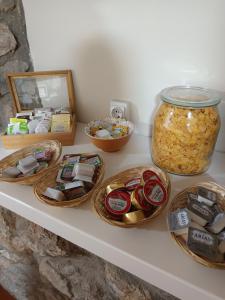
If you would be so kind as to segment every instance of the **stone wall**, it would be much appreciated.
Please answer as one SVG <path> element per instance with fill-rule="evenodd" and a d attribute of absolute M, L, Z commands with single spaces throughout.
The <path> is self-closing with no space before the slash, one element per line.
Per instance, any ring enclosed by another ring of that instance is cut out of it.
<path fill-rule="evenodd" d="M 6 74 L 9 72 L 23 72 L 33 70 L 29 49 L 26 32 L 26 27 L 24 13 L 22 4 L 22 0 L 0 0 L 0 129 L 1 131 L 5 129 L 8 123 L 9 117 L 13 116 L 12 108 L 13 104 L 9 92 L 7 85 L 6 78 Z"/>
<path fill-rule="evenodd" d="M 124 271 L 76 246 L 46 230 L 1 207 L 0 212 L 0 284 L 19 300 L 66 300 L 70 299 L 77 300 L 159 300 L 175 300 L 175 297 L 170 295 Z"/>

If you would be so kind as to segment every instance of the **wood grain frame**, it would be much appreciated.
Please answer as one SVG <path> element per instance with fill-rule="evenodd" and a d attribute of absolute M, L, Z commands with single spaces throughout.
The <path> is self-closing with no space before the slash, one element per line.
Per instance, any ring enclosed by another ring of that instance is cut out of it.
<path fill-rule="evenodd" d="M 43 78 L 47 77 L 49 78 L 57 76 L 66 78 L 67 82 L 67 87 L 69 99 L 70 107 L 73 115 L 75 112 L 75 98 L 73 81 L 72 72 L 71 70 L 60 70 L 58 71 L 52 71 L 32 72 L 11 73 L 7 73 L 7 80 L 9 88 L 14 104 L 14 113 L 20 112 L 22 111 L 21 106 L 17 92 L 16 86 L 15 84 L 15 80 L 20 78 Z"/>

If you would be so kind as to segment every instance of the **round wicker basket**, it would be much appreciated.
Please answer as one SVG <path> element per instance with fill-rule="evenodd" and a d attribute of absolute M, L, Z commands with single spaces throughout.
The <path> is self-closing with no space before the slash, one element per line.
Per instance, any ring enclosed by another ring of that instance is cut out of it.
<path fill-rule="evenodd" d="M 121 221 L 113 220 L 110 216 L 105 209 L 104 204 L 104 200 L 106 193 L 106 188 L 109 184 L 118 183 L 124 183 L 131 179 L 135 177 L 141 176 L 144 171 L 149 169 L 155 172 L 161 179 L 167 190 L 167 200 L 169 199 L 170 191 L 170 181 L 168 176 L 165 172 L 158 168 L 154 166 L 141 166 L 133 168 L 124 171 L 116 175 L 111 177 L 106 180 L 99 186 L 96 189 L 92 196 L 93 202 L 93 207 L 98 216 L 106 222 L 112 225 L 127 228 L 134 227 L 147 222 L 159 215 L 165 207 L 168 201 L 164 204 L 158 207 L 149 215 L 133 224 L 127 224 Z"/>
<path fill-rule="evenodd" d="M 21 149 L 9 155 L 0 161 L 0 181 L 3 181 L 12 183 L 16 183 L 26 185 L 32 185 L 36 182 L 44 175 L 46 171 L 55 166 L 55 165 L 58 161 L 61 155 L 62 149 L 61 143 L 59 141 L 55 140 L 45 140 L 47 141 L 40 142 Z M 38 147 L 42 147 L 41 146 L 50 148 L 54 151 L 51 161 L 49 162 L 49 166 L 45 169 L 40 170 L 38 173 L 28 176 L 21 177 L 15 178 L 5 177 L 2 173 L 4 169 L 11 166 L 15 166 L 18 161 L 19 160 L 33 153 L 34 148 Z"/>
<path fill-rule="evenodd" d="M 118 151 L 127 144 L 134 130 L 134 125 L 133 123 L 129 121 L 125 121 L 127 126 L 129 127 L 129 132 L 127 135 L 115 138 L 110 139 L 106 138 L 101 138 L 95 137 L 90 134 L 90 128 L 94 125 L 96 121 L 91 121 L 84 130 L 85 134 L 89 137 L 92 143 L 97 147 L 101 149 L 106 152 L 114 152 Z M 116 120 L 113 118 L 106 118 L 105 121 L 109 122 L 111 123 Z M 117 122 L 120 122 L 118 118 Z M 103 123 L 104 121 L 105 120 L 102 120 Z"/>
<path fill-rule="evenodd" d="M 100 184 L 102 182 L 104 175 L 104 163 L 101 157 L 99 156 L 101 163 L 100 167 L 99 167 L 97 175 L 97 179 L 95 183 L 95 185 L 88 193 L 81 197 L 75 199 L 62 201 L 57 201 L 49 198 L 43 195 L 43 192 L 49 187 L 54 187 L 56 184 L 56 178 L 60 167 L 60 163 L 46 173 L 44 177 L 40 178 L 40 180 L 35 184 L 34 188 L 34 192 L 36 196 L 40 201 L 52 206 L 59 207 L 74 207 L 78 206 L 89 199 L 94 191 L 96 186 Z M 92 153 L 84 153 L 81 155 L 92 155 Z M 76 155 L 80 155 L 82 154 L 78 154 Z"/>
<path fill-rule="evenodd" d="M 193 186 L 189 187 L 184 190 L 176 195 L 172 201 L 169 208 L 169 213 L 174 211 L 180 208 L 184 208 L 187 207 L 187 192 L 189 192 L 196 193 L 199 186 L 200 187 L 204 187 L 211 190 L 216 192 L 218 196 L 218 205 L 221 209 L 225 210 L 225 188 L 220 186 L 213 182 L 203 182 Z M 171 236 L 176 243 L 180 246 L 182 250 L 190 256 L 197 262 L 203 265 L 208 267 L 215 268 L 225 269 L 225 262 L 213 262 L 204 257 L 202 257 L 192 252 L 187 246 L 185 241 L 181 236 L 177 236 L 172 232 L 171 231 Z"/>

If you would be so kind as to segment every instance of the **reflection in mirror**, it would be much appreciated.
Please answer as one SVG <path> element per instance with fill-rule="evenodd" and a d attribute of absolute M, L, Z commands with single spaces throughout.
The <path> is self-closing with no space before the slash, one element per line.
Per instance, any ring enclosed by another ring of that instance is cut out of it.
<path fill-rule="evenodd" d="M 69 107 L 69 98 L 67 86 L 67 78 L 62 76 L 51 76 L 45 77 L 31 77 L 15 78 L 15 85 L 18 97 L 19 102 L 22 110 L 27 110 L 36 108 L 49 107 L 55 108 L 62 107 Z"/>

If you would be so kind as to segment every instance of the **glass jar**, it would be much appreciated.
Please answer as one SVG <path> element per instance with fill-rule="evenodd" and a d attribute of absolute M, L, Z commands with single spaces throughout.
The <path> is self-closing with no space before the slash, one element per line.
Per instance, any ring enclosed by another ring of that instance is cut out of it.
<path fill-rule="evenodd" d="M 210 163 L 220 127 L 220 118 L 218 113 L 217 106 L 221 100 L 220 94 L 213 90 L 209 90 L 197 87 L 179 86 L 164 89 L 159 95 L 162 101 L 155 115 L 152 136 L 152 158 L 154 163 L 161 168 L 166 170 L 171 173 L 182 175 L 194 175 L 206 171 Z"/>

